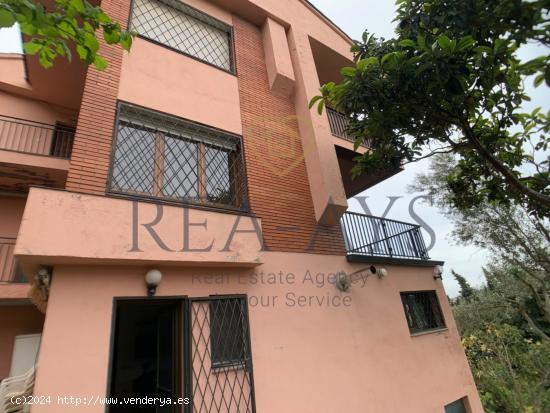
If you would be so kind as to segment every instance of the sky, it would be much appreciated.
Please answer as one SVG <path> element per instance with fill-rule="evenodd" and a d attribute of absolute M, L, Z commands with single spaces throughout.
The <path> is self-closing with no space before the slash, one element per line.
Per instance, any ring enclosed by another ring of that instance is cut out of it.
<path fill-rule="evenodd" d="M 418 216 L 432 229 L 435 236 L 435 243 L 430 252 L 431 259 L 445 261 L 443 280 L 447 294 L 451 297 L 458 295 L 459 289 L 449 270 L 453 269 L 466 277 L 472 285 L 479 286 L 483 284 L 482 267 L 490 258 L 486 252 L 475 247 L 456 245 L 449 236 L 454 225 L 442 215 L 438 209 L 420 201 L 412 202 L 419 194 L 411 194 L 407 192 L 407 186 L 414 182 L 417 173 L 426 171 L 429 166 L 429 160 L 408 165 L 404 171 L 358 195 L 367 198 L 366 202 L 373 215 L 383 216 L 390 202 L 389 197 L 399 197 L 387 212 L 386 217 L 415 223 L 414 215 Z M 389 38 L 393 36 L 393 22 L 395 7 L 393 0 L 309 0 L 354 39 L 359 39 L 366 28 L 380 37 Z M 20 37 L 17 29 L 0 29 L 0 52 L 21 53 Z M 529 81 L 528 89 L 533 101 L 526 108 L 544 107 L 550 96 L 547 88 L 534 89 Z M 533 47 L 528 47 L 520 52 L 525 59 L 540 55 L 541 51 Z M 357 212 L 365 212 L 356 200 L 350 200 L 350 209 Z M 431 242 L 430 234 L 424 230 L 424 235 L 427 245 Z"/>

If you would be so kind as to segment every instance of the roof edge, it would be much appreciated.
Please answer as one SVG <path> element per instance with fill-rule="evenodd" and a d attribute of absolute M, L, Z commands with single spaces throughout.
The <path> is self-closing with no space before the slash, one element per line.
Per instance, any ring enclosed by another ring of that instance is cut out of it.
<path fill-rule="evenodd" d="M 313 4 L 308 0 L 298 0 L 302 3 L 309 8 L 322 19 L 326 22 L 349 43 L 353 45 L 354 40 L 350 36 L 325 14 Z"/>

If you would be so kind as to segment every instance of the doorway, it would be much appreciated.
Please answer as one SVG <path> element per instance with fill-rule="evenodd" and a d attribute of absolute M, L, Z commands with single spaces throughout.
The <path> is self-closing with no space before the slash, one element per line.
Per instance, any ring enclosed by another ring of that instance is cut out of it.
<path fill-rule="evenodd" d="M 119 301 L 116 306 L 110 397 L 117 398 L 118 403 L 111 406 L 110 412 L 168 413 L 176 412 L 176 406 L 155 402 L 149 403 L 146 398 L 168 399 L 175 400 L 180 397 L 182 387 L 178 373 L 181 369 L 182 351 L 180 328 L 181 322 L 181 303 L 170 301 L 133 302 Z M 126 404 L 124 400 L 132 398 L 142 399 L 136 403 Z"/>

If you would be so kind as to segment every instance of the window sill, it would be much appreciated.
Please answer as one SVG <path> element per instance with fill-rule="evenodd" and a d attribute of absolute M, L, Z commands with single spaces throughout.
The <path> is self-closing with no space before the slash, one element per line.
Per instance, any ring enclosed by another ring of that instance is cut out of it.
<path fill-rule="evenodd" d="M 419 332 L 411 333 L 410 334 L 411 337 L 416 337 L 421 336 L 438 333 L 449 331 L 447 327 L 441 327 L 443 328 L 439 328 L 427 330 Z"/>
<path fill-rule="evenodd" d="M 246 370 L 246 364 L 243 360 L 243 362 L 225 363 L 221 363 L 213 364 L 211 367 L 212 372 L 216 374 L 221 373 L 228 372 L 226 371 Z"/>
<path fill-rule="evenodd" d="M 230 213 L 228 214 L 256 217 L 255 215 L 248 210 L 221 204 L 205 203 L 197 203 L 190 201 L 179 201 L 147 195 L 132 194 L 114 191 L 108 189 L 105 195 L 107 197 L 130 200 L 131 201 L 143 202 L 157 204 L 195 209 L 221 213 Z"/>

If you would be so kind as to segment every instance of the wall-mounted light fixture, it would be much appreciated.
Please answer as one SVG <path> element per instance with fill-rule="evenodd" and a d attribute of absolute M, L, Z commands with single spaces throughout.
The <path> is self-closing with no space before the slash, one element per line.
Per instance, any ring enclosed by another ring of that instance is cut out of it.
<path fill-rule="evenodd" d="M 441 280 L 442 280 L 443 268 L 443 267 L 439 265 L 435 267 L 434 268 L 434 280 L 440 279 Z"/>
<path fill-rule="evenodd" d="M 380 280 L 388 276 L 388 272 L 386 268 L 380 267 L 371 266 L 369 267 L 360 269 L 348 275 L 344 272 L 339 272 L 335 274 L 335 285 L 340 291 L 345 292 L 349 291 L 352 284 L 361 280 L 366 280 L 369 276 L 373 275 L 377 275 Z"/>
<path fill-rule="evenodd" d="M 43 300 L 46 301 L 48 300 L 51 283 L 51 276 L 52 272 L 51 269 L 45 267 L 41 267 L 35 276 L 36 284 L 41 294 Z"/>
<path fill-rule="evenodd" d="M 145 276 L 145 280 L 147 287 L 147 295 L 149 296 L 153 296 L 156 294 L 156 290 L 162 279 L 162 274 L 160 270 L 156 269 L 152 269 L 147 272 Z"/>

